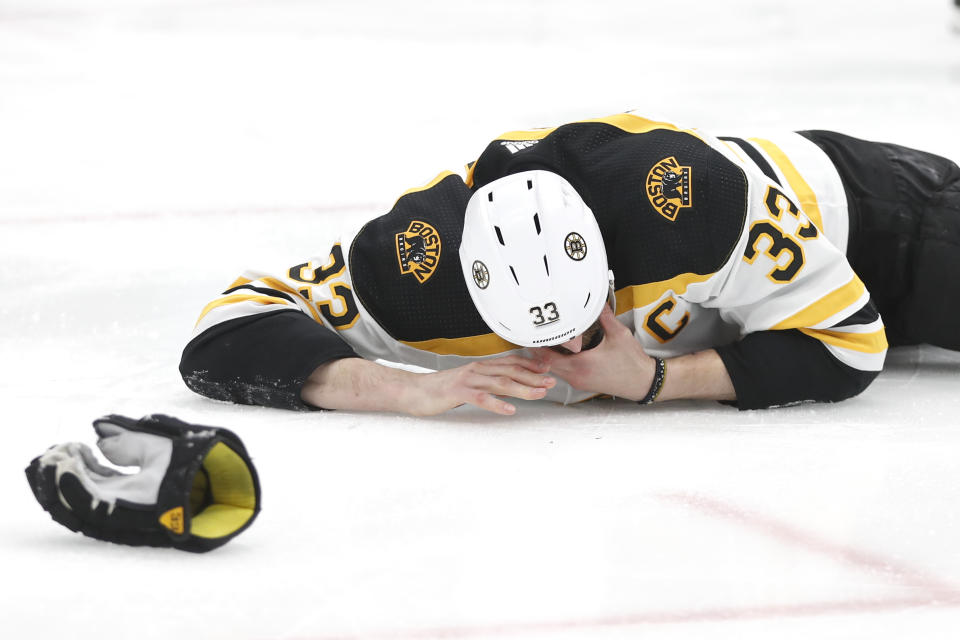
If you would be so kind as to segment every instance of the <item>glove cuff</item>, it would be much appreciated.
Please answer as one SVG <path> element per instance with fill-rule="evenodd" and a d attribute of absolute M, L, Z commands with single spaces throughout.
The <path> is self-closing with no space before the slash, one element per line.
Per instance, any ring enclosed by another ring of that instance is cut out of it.
<path fill-rule="evenodd" d="M 260 511 L 260 486 L 255 467 L 238 435 L 224 428 L 193 425 L 165 415 L 154 414 L 135 421 L 122 416 L 107 416 L 95 422 L 110 422 L 134 430 L 164 435 L 172 439 L 173 447 L 169 467 L 160 485 L 155 512 L 156 521 L 167 535 L 173 547 L 187 551 L 204 552 L 221 546 L 250 526 Z"/>

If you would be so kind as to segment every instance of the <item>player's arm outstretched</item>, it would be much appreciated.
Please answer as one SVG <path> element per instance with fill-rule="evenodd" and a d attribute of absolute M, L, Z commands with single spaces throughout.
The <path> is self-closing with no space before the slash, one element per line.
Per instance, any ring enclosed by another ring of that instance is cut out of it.
<path fill-rule="evenodd" d="M 357 357 L 356 351 L 331 327 L 326 324 L 321 309 L 326 308 L 336 311 L 333 300 L 321 300 L 327 307 L 318 307 L 308 288 L 298 286 L 285 275 L 247 272 L 203 309 L 191 339 L 184 349 L 180 365 L 181 376 L 188 388 L 201 395 L 217 400 L 305 411 L 311 407 L 302 401 L 300 391 L 310 374 L 319 366 L 339 359 Z M 290 269 L 298 277 L 306 276 L 312 262 Z M 331 265 L 336 265 L 336 257 L 341 255 L 337 244 L 331 254 Z"/>
<path fill-rule="evenodd" d="M 277 273 L 247 272 L 206 306 L 183 353 L 180 369 L 186 385 L 196 393 L 219 400 L 297 410 L 324 409 L 379 410 L 430 416 L 466 403 L 500 414 L 512 414 L 516 407 L 496 396 L 523 399 L 541 399 L 556 383 L 539 363 L 516 356 L 493 357 L 435 373 L 415 373 L 378 364 L 377 359 L 404 363 L 403 327 L 398 323 L 423 301 L 396 296 L 398 267 L 388 259 L 397 248 L 396 218 L 403 229 L 426 212 L 433 219 L 443 219 L 443 215 L 462 217 L 462 207 L 469 193 L 462 180 L 446 172 L 424 188 L 412 190 L 400 198 L 389 215 L 374 219 L 357 235 L 334 245 L 328 255 L 317 256 Z M 361 274 L 350 271 L 358 263 Z"/>
<path fill-rule="evenodd" d="M 311 374 L 302 390 L 302 398 L 307 404 L 332 409 L 340 409 L 401 412 L 417 416 L 435 415 L 464 404 L 470 404 L 500 415 L 512 415 L 516 410 L 515 405 L 496 396 L 504 396 L 527 400 L 541 400 L 557 381 L 546 374 L 548 368 L 544 363 L 515 355 L 511 355 L 471 363 L 452 369 L 430 373 L 416 373 L 357 358 L 346 358 L 320 366 Z"/>
<path fill-rule="evenodd" d="M 314 408 L 400 412 L 415 415 L 435 415 L 466 403 L 503 415 L 513 415 L 516 406 L 496 396 L 530 400 L 542 399 L 556 383 L 542 363 L 514 355 L 479 361 L 445 371 L 418 373 L 394 368 L 361 358 L 336 332 L 311 316 L 307 301 L 274 277 L 262 276 L 240 288 L 233 286 L 207 307 L 200 323 L 213 311 L 221 307 L 223 318 L 200 331 L 184 350 L 180 369 L 187 386 L 201 395 L 225 401 L 299 410 Z"/>

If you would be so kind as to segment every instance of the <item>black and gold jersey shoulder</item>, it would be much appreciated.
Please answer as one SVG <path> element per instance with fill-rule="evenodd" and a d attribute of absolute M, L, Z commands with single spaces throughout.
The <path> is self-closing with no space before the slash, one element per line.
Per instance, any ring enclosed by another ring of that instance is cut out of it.
<path fill-rule="evenodd" d="M 367 223 L 356 236 L 349 251 L 349 265 L 357 297 L 366 310 L 391 337 L 402 342 L 418 342 L 439 339 L 456 339 L 488 334 L 490 330 L 476 311 L 469 296 L 461 270 L 458 251 L 463 229 L 464 213 L 471 193 L 459 175 L 445 172 L 424 188 L 412 190 L 402 195 L 389 212 Z"/>
<path fill-rule="evenodd" d="M 503 176 L 535 168 L 556 172 L 569 180 L 593 210 L 605 240 L 608 257 L 619 287 L 666 281 L 687 273 L 708 276 L 724 266 L 741 236 L 747 213 L 747 178 L 741 168 L 714 149 L 696 133 L 627 114 L 568 124 L 552 129 L 510 132 L 491 142 L 470 169 L 468 184 L 476 188 Z"/>

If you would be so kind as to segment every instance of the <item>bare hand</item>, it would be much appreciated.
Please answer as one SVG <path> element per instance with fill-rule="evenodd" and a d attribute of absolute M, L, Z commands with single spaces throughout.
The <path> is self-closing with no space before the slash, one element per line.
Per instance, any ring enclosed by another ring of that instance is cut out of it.
<path fill-rule="evenodd" d="M 301 392 L 301 397 L 307 404 L 328 409 L 391 411 L 420 416 L 435 415 L 463 404 L 472 404 L 489 411 L 503 415 L 512 415 L 516 410 L 515 406 L 497 397 L 504 396 L 529 400 L 542 399 L 550 388 L 556 385 L 556 379 L 547 375 L 548 367 L 542 363 L 515 354 L 471 363 L 449 370 L 426 374 L 392 368 L 356 357 L 337 360 L 321 365 L 310 375 Z"/>
<path fill-rule="evenodd" d="M 607 305 L 601 313 L 600 320 L 605 334 L 601 343 L 595 348 L 570 355 L 564 355 L 546 348 L 535 349 L 536 357 L 548 365 L 550 371 L 563 379 L 576 389 L 636 400 L 642 399 L 646 395 L 654 375 L 655 361 L 644 352 L 640 344 L 628 328 L 618 321 L 612 310 Z"/>
<path fill-rule="evenodd" d="M 402 410 L 413 415 L 434 415 L 464 404 L 471 404 L 500 415 L 512 415 L 516 410 L 515 406 L 496 396 L 505 396 L 527 400 L 536 400 L 544 398 L 548 390 L 556 385 L 556 380 L 546 375 L 548 368 L 541 362 L 514 355 L 475 362 L 452 369 L 428 374 L 417 374 L 403 394 L 404 405 Z"/>

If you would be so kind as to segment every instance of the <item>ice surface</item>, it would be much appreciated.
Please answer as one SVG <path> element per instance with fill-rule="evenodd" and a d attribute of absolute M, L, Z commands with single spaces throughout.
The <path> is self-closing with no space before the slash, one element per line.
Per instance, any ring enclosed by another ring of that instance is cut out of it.
<path fill-rule="evenodd" d="M 712 403 L 677 403 L 642 409 L 628 403 L 597 402 L 567 408 L 531 403 L 507 420 L 465 408 L 431 420 L 347 412 L 302 414 L 214 403 L 189 393 L 176 374 L 180 351 L 202 306 L 246 267 L 282 265 L 324 249 L 340 227 L 384 210 L 400 192 L 470 160 L 501 131 L 635 109 L 709 128 L 829 128 L 960 157 L 960 38 L 950 31 L 952 5 L 946 0 L 770 3 L 759 0 L 720 2 L 368 2 L 89 0 L 1 0 L 0 10 L 0 280 L 7 295 L 0 309 L 0 380 L 7 436 L 1 449 L 0 626 L 4 638 L 229 638 L 233 640 L 599 638 L 957 638 L 960 618 L 960 355 L 927 347 L 891 352 L 888 368 L 862 396 L 841 404 L 744 413 Z M 264 481 L 264 512 L 248 533 L 208 556 L 122 548 L 70 534 L 50 521 L 30 496 L 21 468 L 52 443 L 95 439 L 90 420 L 111 411 L 136 416 L 157 412 L 235 429 L 249 445 Z"/>

